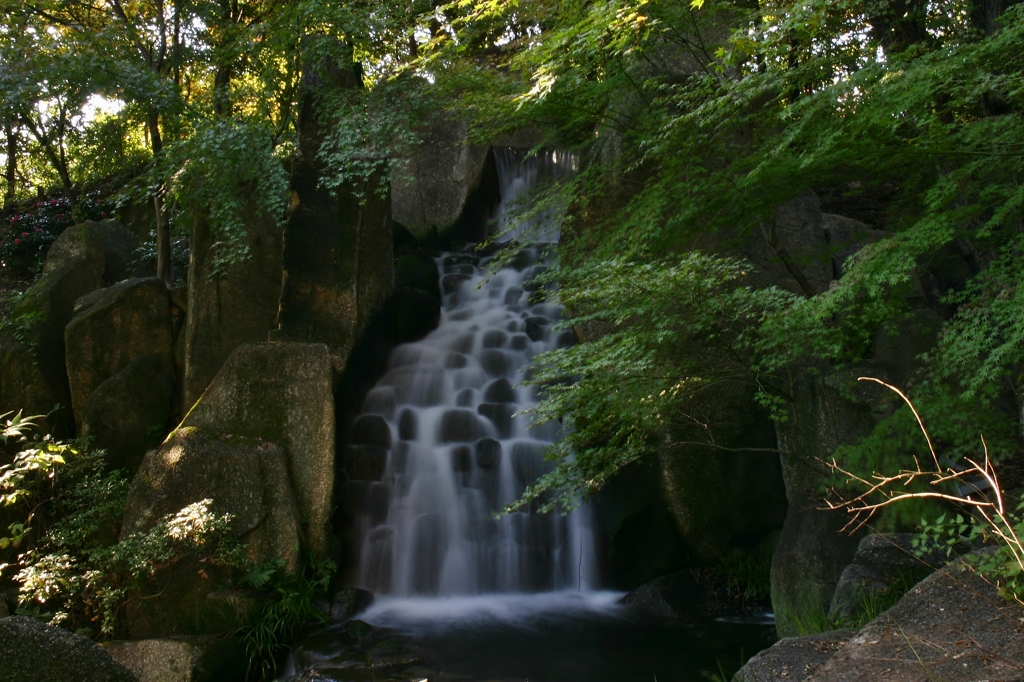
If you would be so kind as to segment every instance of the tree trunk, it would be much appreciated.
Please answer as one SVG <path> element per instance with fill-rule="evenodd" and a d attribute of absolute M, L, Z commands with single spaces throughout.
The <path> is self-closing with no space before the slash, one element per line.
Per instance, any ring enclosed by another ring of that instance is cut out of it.
<path fill-rule="evenodd" d="M 156 241 L 157 253 L 156 276 L 163 281 L 169 288 L 172 282 L 171 269 L 171 247 L 169 227 L 162 198 L 162 186 L 157 186 L 153 198 L 156 221 Z M 147 115 L 147 123 L 153 155 L 155 160 L 162 151 L 162 139 L 159 126 L 159 112 L 154 108 L 150 108 Z"/>
<path fill-rule="evenodd" d="M 878 40 L 887 54 L 897 54 L 914 44 L 932 40 L 926 29 L 927 5 L 926 0 L 868 0 L 865 9 L 873 38 Z"/>
<path fill-rule="evenodd" d="M 5 122 L 4 129 L 6 137 L 6 152 L 7 156 L 5 172 L 6 188 L 4 203 L 5 207 L 15 202 L 16 194 L 17 164 L 17 154 L 18 148 L 17 129 L 14 123 L 10 120 Z"/>

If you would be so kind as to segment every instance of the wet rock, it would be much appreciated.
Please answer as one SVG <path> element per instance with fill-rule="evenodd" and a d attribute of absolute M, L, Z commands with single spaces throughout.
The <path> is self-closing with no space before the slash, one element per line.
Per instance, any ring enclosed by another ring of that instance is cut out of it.
<path fill-rule="evenodd" d="M 172 378 L 166 373 L 158 360 L 152 356 L 143 355 L 136 358 L 126 367 L 106 380 L 92 391 L 79 412 L 79 429 L 82 436 L 91 437 L 95 446 L 106 451 L 106 460 L 111 467 L 135 472 L 147 451 L 159 446 L 166 432 L 171 415 L 174 390 Z"/>
<path fill-rule="evenodd" d="M 478 413 L 491 421 L 495 428 L 499 438 L 507 438 L 511 436 L 512 432 L 514 407 L 508 404 L 500 403 L 483 403 L 477 407 Z"/>
<path fill-rule="evenodd" d="M 365 481 L 379 481 L 383 478 L 387 462 L 387 451 L 380 447 L 369 445 L 355 445 L 348 448 L 344 465 L 345 470 L 351 479 Z"/>
<path fill-rule="evenodd" d="M 487 349 L 500 348 L 504 345 L 508 338 L 508 335 L 504 332 L 500 330 L 489 330 L 483 335 L 482 342 L 482 348 Z"/>
<path fill-rule="evenodd" d="M 734 682 L 775 682 L 779 680 L 803 681 L 808 679 L 840 649 L 855 633 L 851 630 L 834 630 L 813 635 L 785 638 L 750 659 L 734 676 Z"/>
<path fill-rule="evenodd" d="M 443 443 L 458 442 L 472 442 L 486 435 L 486 429 L 475 413 L 464 409 L 453 409 L 445 412 L 442 416 L 438 430 L 438 441 Z"/>
<path fill-rule="evenodd" d="M 112 657 L 132 672 L 141 682 L 242 682 L 246 679 L 247 663 L 244 646 L 238 639 L 211 637 L 181 637 L 130 641 L 114 641 L 103 645 Z"/>
<path fill-rule="evenodd" d="M 526 326 L 525 331 L 527 336 L 534 341 L 539 341 L 545 339 L 547 335 L 547 327 L 551 324 L 551 320 L 542 316 L 532 316 L 525 319 Z"/>
<path fill-rule="evenodd" d="M 496 377 L 500 377 L 507 376 L 511 373 L 513 364 L 511 359 L 508 354 L 503 351 L 494 349 L 482 350 L 478 358 L 480 364 L 483 369 L 489 376 Z"/>
<path fill-rule="evenodd" d="M 396 405 L 395 389 L 390 386 L 377 386 L 370 390 L 364 399 L 363 406 L 363 412 L 378 414 L 386 418 L 390 418 L 393 415 Z"/>
<path fill-rule="evenodd" d="M 395 333 L 395 341 L 399 343 L 405 343 L 419 340 L 436 328 L 440 319 L 440 306 L 437 299 L 432 295 L 417 289 L 399 288 L 394 293 L 389 303 L 390 312 L 392 317 Z"/>
<path fill-rule="evenodd" d="M 62 629 L 48 626 L 33 618 L 22 616 L 11 616 L 0 620 L 0 667 L 3 679 L 9 682 L 33 682 L 74 680 L 78 682 L 136 682 L 136 677 L 129 670 L 112 658 L 110 654 L 89 639 Z"/>
<path fill-rule="evenodd" d="M 522 288 L 518 287 L 511 287 L 506 291 L 504 299 L 505 305 L 511 306 L 521 304 L 524 292 Z"/>
<path fill-rule="evenodd" d="M 697 582 L 689 571 L 682 571 L 657 578 L 620 598 L 619 603 L 640 611 L 661 617 L 677 619 L 697 618 L 703 615 L 703 611 L 708 602 L 709 596 L 706 588 Z"/>
<path fill-rule="evenodd" d="M 500 464 L 502 449 L 501 445 L 497 440 L 490 438 L 483 438 L 476 443 L 475 452 L 475 459 L 477 467 L 484 470 L 495 471 L 499 468 Z"/>
<path fill-rule="evenodd" d="M 452 449 L 451 454 L 451 462 L 452 470 L 457 473 L 467 473 L 472 470 L 473 456 L 473 449 L 468 445 L 460 445 Z"/>
<path fill-rule="evenodd" d="M 359 588 L 349 587 L 336 591 L 332 597 L 330 616 L 332 620 L 339 621 L 350 620 L 373 604 L 374 596 L 372 592 Z"/>
<path fill-rule="evenodd" d="M 391 454 L 390 461 L 393 473 L 403 473 L 406 469 L 412 446 L 408 442 L 400 441 L 394 445 Z"/>
<path fill-rule="evenodd" d="M 468 278 L 472 276 L 475 272 L 474 266 L 470 264 L 453 264 L 444 265 L 443 269 L 446 274 L 456 275 Z"/>
<path fill-rule="evenodd" d="M 524 334 L 516 334 L 511 339 L 509 343 L 509 348 L 521 351 L 529 348 L 530 342 L 530 338 Z"/>
<path fill-rule="evenodd" d="M 460 391 L 456 396 L 456 405 L 460 407 L 471 407 L 475 401 L 475 390 L 471 388 L 467 388 Z"/>
<path fill-rule="evenodd" d="M 418 422 L 416 414 L 412 409 L 404 409 L 399 416 L 398 427 L 398 434 L 400 439 L 407 440 L 415 440 L 418 429 Z"/>
<path fill-rule="evenodd" d="M 485 389 L 483 395 L 484 400 L 491 403 L 516 403 L 516 398 L 515 391 L 508 379 L 503 378 L 499 378 L 488 385 Z"/>
<path fill-rule="evenodd" d="M 352 428 L 352 444 L 357 445 L 370 445 L 385 449 L 390 449 L 392 442 L 392 437 L 389 425 L 380 415 L 363 415 L 357 419 Z"/>
<path fill-rule="evenodd" d="M 433 367 L 427 368 L 417 367 L 415 368 L 400 368 L 390 371 L 381 381 L 393 387 L 395 396 L 396 402 L 424 407 L 441 404 L 444 398 L 443 367 Z"/>
<path fill-rule="evenodd" d="M 444 365 L 446 369 L 459 369 L 467 367 L 468 363 L 468 357 L 460 353 L 452 353 L 447 356 Z"/>
<path fill-rule="evenodd" d="M 66 360 L 71 398 L 77 421 L 81 424 L 81 411 L 87 399 L 99 385 L 129 365 L 136 358 L 146 354 L 154 359 L 162 372 L 170 376 L 173 372 L 172 333 L 169 295 L 163 281 L 155 278 L 129 280 L 88 293 L 76 302 L 73 316 L 64 331 Z"/>
<path fill-rule="evenodd" d="M 464 282 L 468 280 L 468 277 L 462 275 L 452 274 L 447 274 L 443 276 L 441 285 L 444 293 L 447 294 L 451 294 L 457 292 L 461 287 Z"/>
<path fill-rule="evenodd" d="M 558 348 L 566 348 L 574 346 L 577 341 L 575 333 L 572 329 L 567 329 L 559 333 L 556 342 Z"/>
<path fill-rule="evenodd" d="M 525 485 L 530 483 L 544 473 L 551 469 L 551 463 L 544 459 L 542 451 L 546 444 L 538 442 L 517 442 L 512 445 L 511 458 L 514 473 L 520 482 Z"/>
<path fill-rule="evenodd" d="M 375 526 L 386 522 L 390 499 L 391 488 L 387 484 L 375 482 L 370 484 L 366 493 L 365 504 L 365 510 Z"/>
<path fill-rule="evenodd" d="M 520 272 L 537 262 L 537 254 L 533 249 L 525 248 L 519 251 L 512 259 L 509 263 L 509 266 Z"/>

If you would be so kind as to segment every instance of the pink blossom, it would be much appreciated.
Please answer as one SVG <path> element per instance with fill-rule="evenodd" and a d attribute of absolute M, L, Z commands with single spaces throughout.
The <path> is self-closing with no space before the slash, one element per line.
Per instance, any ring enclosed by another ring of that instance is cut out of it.
<path fill-rule="evenodd" d="M 105 212 L 104 211 L 101 215 L 102 218 L 107 218 L 107 213 Z"/>
<path fill-rule="evenodd" d="M 21 237 L 24 237 L 28 236 L 29 233 L 26 231 L 21 233 Z"/>
<path fill-rule="evenodd" d="M 21 239 L 16 238 L 15 240 L 14 238 L 14 243 L 16 244 L 20 244 Z"/>

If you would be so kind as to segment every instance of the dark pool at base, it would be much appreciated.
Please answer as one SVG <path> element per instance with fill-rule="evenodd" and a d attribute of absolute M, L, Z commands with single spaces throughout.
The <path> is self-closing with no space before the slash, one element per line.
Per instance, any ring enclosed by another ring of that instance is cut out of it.
<path fill-rule="evenodd" d="M 614 593 L 601 593 L 573 600 L 573 595 L 525 595 L 491 598 L 490 604 L 477 597 L 461 600 L 392 600 L 376 606 L 363 617 L 375 627 L 361 648 L 377 651 L 383 642 L 394 653 L 401 642 L 401 657 L 422 659 L 407 666 L 370 670 L 353 666 L 350 639 L 345 626 L 337 623 L 310 633 L 297 645 L 293 659 L 298 671 L 315 668 L 338 680 L 467 680 L 551 682 L 697 682 L 736 671 L 745 660 L 774 642 L 774 627 L 767 618 L 682 624 L 650 618 L 616 605 Z"/>

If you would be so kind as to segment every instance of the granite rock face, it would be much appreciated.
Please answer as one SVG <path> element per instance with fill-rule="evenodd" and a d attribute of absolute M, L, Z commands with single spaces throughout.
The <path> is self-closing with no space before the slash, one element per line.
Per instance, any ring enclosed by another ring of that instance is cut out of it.
<path fill-rule="evenodd" d="M 48 626 L 33 618 L 21 616 L 11 616 L 0 619 L 0 676 L 7 682 L 53 682 L 73 680 L 77 682 L 138 682 L 136 676 L 91 640 L 62 629 Z"/>
<path fill-rule="evenodd" d="M 843 569 L 828 612 L 829 622 L 844 622 L 854 618 L 865 600 L 901 588 L 905 589 L 948 561 L 943 552 L 934 552 L 930 555 L 918 557 L 911 542 L 917 535 L 909 533 L 893 534 L 873 534 L 865 536 L 860 542 L 852 562 Z"/>
<path fill-rule="evenodd" d="M 288 470 L 288 456 L 280 446 L 259 439 L 236 436 L 222 436 L 194 427 L 182 427 L 172 433 L 160 449 L 147 453 L 130 487 L 121 529 L 122 540 L 131 534 L 148 530 L 163 517 L 202 500 L 211 499 L 210 511 L 216 515 L 231 514 L 231 535 L 246 545 L 249 558 L 256 562 L 283 560 L 285 570 L 296 571 L 299 566 L 298 548 L 301 540 L 300 519 Z M 129 632 L 137 638 L 218 631 L 218 622 L 208 623 L 207 595 L 216 589 L 223 575 L 213 566 L 203 570 L 181 570 L 172 566 L 170 574 L 159 576 L 161 587 L 158 597 L 130 602 L 127 612 Z"/>
<path fill-rule="evenodd" d="M 0 412 L 22 409 L 28 414 L 47 414 L 57 403 L 68 405 L 71 399 L 65 362 L 65 328 L 71 319 L 76 301 L 82 296 L 103 286 L 105 231 L 101 225 L 91 221 L 66 229 L 50 247 L 41 277 L 28 291 L 11 313 L 14 326 L 0 333 Z M 72 435 L 74 428 L 71 413 L 57 414 L 50 425 L 59 435 Z"/>
<path fill-rule="evenodd" d="M 210 637 L 178 637 L 125 641 L 113 641 L 102 645 L 112 658 L 132 672 L 139 682 L 244 682 L 246 675 L 246 661 L 243 648 L 237 640 Z"/>
<path fill-rule="evenodd" d="M 468 138 L 468 123 L 445 116 L 437 116 L 429 125 L 429 131 L 424 137 L 425 142 L 408 157 L 397 161 L 391 184 L 394 219 L 420 240 L 436 236 L 443 236 L 459 221 L 471 193 L 483 183 L 488 152 L 488 146 L 471 144 Z"/>
<path fill-rule="evenodd" d="M 810 678 L 814 682 L 865 682 L 882 679 L 894 682 L 927 682 L 933 680 L 964 682 L 969 680 L 1010 681 L 1020 680 L 1024 669 L 1024 609 L 1018 604 L 1002 600 L 994 586 L 980 577 L 962 561 L 957 561 L 929 576 L 912 589 L 893 607 L 865 626 Z"/>
<path fill-rule="evenodd" d="M 325 345 L 298 343 L 242 344 L 235 349 L 203 395 L 183 420 L 180 428 L 195 427 L 225 436 L 255 438 L 280 445 L 288 452 L 288 468 L 298 504 L 300 516 L 308 523 L 305 533 L 309 551 L 321 560 L 329 555 L 330 517 L 333 506 L 335 435 L 334 399 L 332 393 L 332 359 Z"/>
<path fill-rule="evenodd" d="M 153 278 L 127 280 L 89 293 L 76 301 L 73 317 L 65 328 L 66 363 L 72 402 L 77 422 L 81 424 L 83 407 L 91 394 L 99 385 L 125 368 L 138 357 L 149 356 L 166 376 L 173 376 L 172 334 L 170 304 L 167 288 L 161 280 Z"/>
<path fill-rule="evenodd" d="M 734 682 L 777 682 L 781 681 L 804 682 L 822 666 L 856 633 L 852 630 L 835 630 L 813 635 L 785 638 L 750 659 L 735 675 Z"/>
<path fill-rule="evenodd" d="M 92 437 L 95 446 L 107 450 L 106 460 L 112 467 L 134 472 L 147 451 L 159 446 L 171 419 L 174 390 L 173 381 L 161 363 L 151 355 L 139 355 L 126 367 L 106 380 L 92 391 L 79 411 L 79 435 Z"/>
<path fill-rule="evenodd" d="M 242 215 L 245 228 L 244 243 L 249 252 L 249 257 L 239 262 L 217 265 L 216 236 L 201 222 L 194 231 L 191 241 L 188 307 L 183 336 L 183 362 L 182 409 L 186 412 L 200 397 L 234 349 L 244 343 L 266 342 L 270 331 L 276 328 L 283 272 L 282 254 L 284 228 L 270 216 L 255 213 L 250 210 Z"/>
<path fill-rule="evenodd" d="M 317 111 L 325 92 L 339 93 L 363 87 L 354 67 L 348 68 L 335 59 L 324 59 L 325 54 L 345 48 L 324 38 L 309 43 L 307 57 L 301 89 L 298 122 L 299 152 L 292 176 L 292 209 L 284 231 L 283 281 L 276 328 L 269 338 L 279 341 L 326 343 L 341 370 L 375 311 L 382 305 L 393 287 L 394 275 L 392 223 L 390 196 L 380 196 L 377 178 L 329 189 L 320 184 L 327 172 L 318 154 L 327 129 Z"/>

